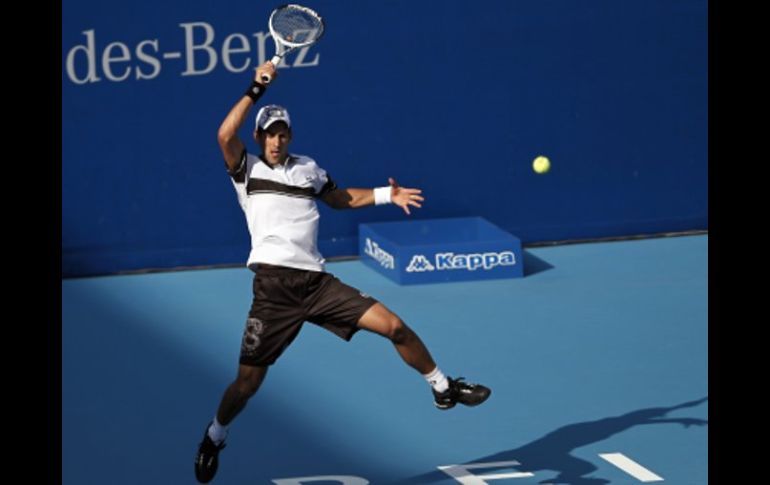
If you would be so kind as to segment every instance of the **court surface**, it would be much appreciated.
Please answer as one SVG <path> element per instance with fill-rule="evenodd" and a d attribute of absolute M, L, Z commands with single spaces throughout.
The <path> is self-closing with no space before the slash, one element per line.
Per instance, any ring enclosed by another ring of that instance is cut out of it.
<path fill-rule="evenodd" d="M 651 480 L 679 485 L 707 484 L 708 397 L 707 350 L 708 302 L 708 235 L 691 236 L 525 249 L 525 278 L 401 287 L 354 260 L 328 264 L 327 270 L 383 302 L 418 332 L 445 373 L 490 386 L 494 393 L 481 407 L 439 411 L 433 407 L 430 390 L 423 378 L 402 363 L 386 339 L 360 331 L 349 344 L 310 324 L 270 371 L 261 390 L 233 424 L 214 484 L 457 484 L 633 484 Z M 252 272 L 241 268 L 200 270 L 62 280 L 62 484 L 194 484 L 193 459 L 207 422 L 212 418 L 223 390 L 235 376 L 241 337 L 251 297 Z M 495 462 L 498 467 L 439 467 Z"/>

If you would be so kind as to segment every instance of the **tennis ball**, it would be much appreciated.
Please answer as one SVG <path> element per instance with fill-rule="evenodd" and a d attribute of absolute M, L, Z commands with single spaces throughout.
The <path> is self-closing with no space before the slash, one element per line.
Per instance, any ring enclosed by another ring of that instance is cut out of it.
<path fill-rule="evenodd" d="M 547 157 L 540 155 L 542 156 L 537 156 L 534 160 L 532 165 L 533 169 L 536 173 L 541 174 L 547 173 L 550 169 L 550 161 Z"/>

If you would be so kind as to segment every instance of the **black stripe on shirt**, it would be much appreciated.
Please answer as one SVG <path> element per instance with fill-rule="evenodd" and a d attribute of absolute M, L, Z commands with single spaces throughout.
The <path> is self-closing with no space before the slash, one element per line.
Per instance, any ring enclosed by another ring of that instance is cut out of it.
<path fill-rule="evenodd" d="M 326 183 L 321 189 L 319 193 L 318 192 L 317 197 L 321 198 L 323 197 L 330 192 L 335 190 L 338 188 L 336 184 L 331 178 L 327 176 L 328 179 Z"/>
<path fill-rule="evenodd" d="M 299 197 L 312 198 L 316 196 L 314 189 L 311 187 L 302 188 L 304 187 L 291 186 L 270 180 L 257 178 L 249 178 L 247 186 L 247 193 L 250 195 L 254 193 L 263 193 L 267 192 Z"/>
<path fill-rule="evenodd" d="M 225 165 L 228 173 L 233 179 L 237 183 L 245 183 L 246 170 L 247 166 L 246 162 L 247 156 L 247 152 L 245 147 L 241 155 L 240 160 L 234 170 L 230 170 L 230 168 L 225 161 Z"/>

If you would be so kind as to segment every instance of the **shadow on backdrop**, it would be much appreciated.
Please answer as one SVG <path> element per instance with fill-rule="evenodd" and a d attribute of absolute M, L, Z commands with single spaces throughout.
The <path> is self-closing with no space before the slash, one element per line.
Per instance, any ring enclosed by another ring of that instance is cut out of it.
<path fill-rule="evenodd" d="M 572 450 L 601 441 L 635 426 L 667 423 L 680 424 L 686 427 L 707 425 L 709 421 L 697 418 L 666 418 L 667 414 L 675 410 L 697 406 L 707 400 L 707 396 L 700 399 L 669 407 L 648 408 L 634 411 L 618 416 L 567 425 L 523 446 L 468 461 L 466 464 L 484 462 L 519 461 L 521 471 L 534 472 L 550 469 L 558 474 L 554 477 L 539 482 L 571 485 L 605 485 L 611 482 L 602 478 L 586 476 L 598 470 L 596 466 L 585 460 L 571 455 Z M 400 485 L 417 485 L 445 480 L 450 477 L 441 471 L 433 471 L 424 474 L 393 482 Z M 484 469 L 488 472 L 495 468 Z"/>
<path fill-rule="evenodd" d="M 554 268 L 554 266 L 547 262 L 534 255 L 530 252 L 523 248 L 524 276 L 527 277 Z"/>

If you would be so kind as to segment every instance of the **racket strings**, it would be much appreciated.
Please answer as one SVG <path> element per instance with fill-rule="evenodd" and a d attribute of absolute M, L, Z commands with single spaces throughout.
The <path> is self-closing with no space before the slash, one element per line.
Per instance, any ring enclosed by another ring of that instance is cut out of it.
<path fill-rule="evenodd" d="M 271 26 L 275 36 L 277 35 L 284 41 L 297 44 L 304 44 L 313 42 L 319 38 L 323 32 L 323 23 L 321 19 L 309 12 L 302 10 L 288 8 L 276 13 L 271 20 Z"/>

